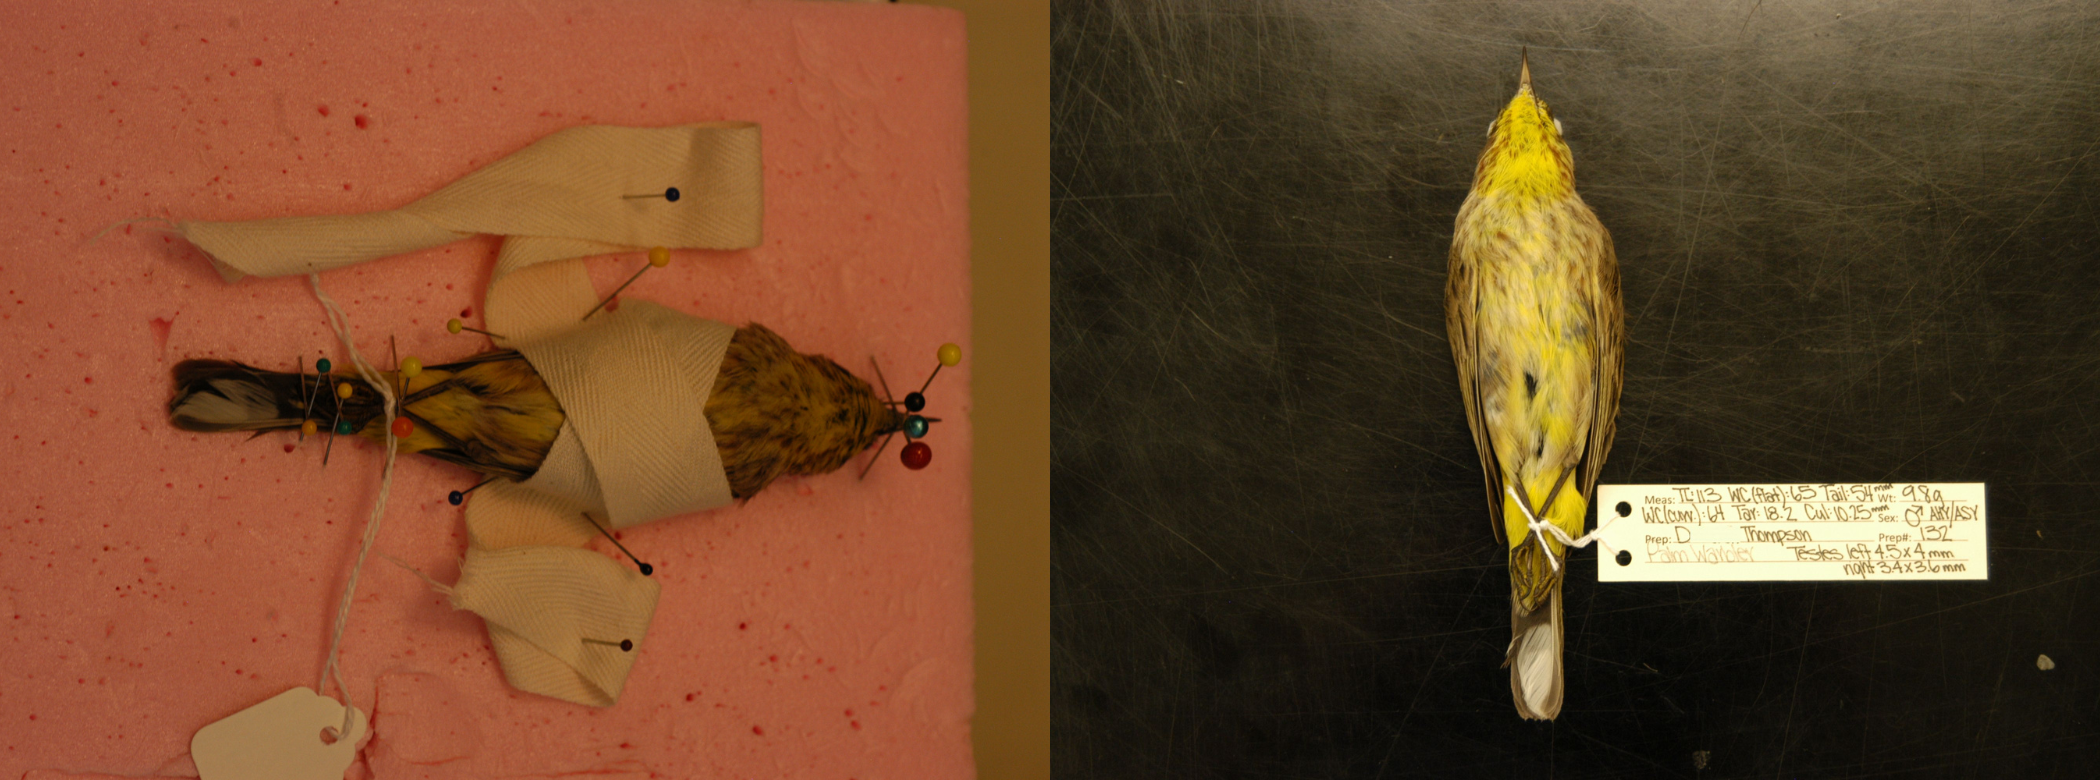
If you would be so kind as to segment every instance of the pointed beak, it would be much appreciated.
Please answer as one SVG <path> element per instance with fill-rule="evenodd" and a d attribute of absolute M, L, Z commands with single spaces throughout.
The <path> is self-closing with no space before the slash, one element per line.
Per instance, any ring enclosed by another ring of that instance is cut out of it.
<path fill-rule="evenodd" d="M 1521 49 L 1520 91 L 1530 90 L 1530 77 L 1528 65 L 1528 46 Z"/>

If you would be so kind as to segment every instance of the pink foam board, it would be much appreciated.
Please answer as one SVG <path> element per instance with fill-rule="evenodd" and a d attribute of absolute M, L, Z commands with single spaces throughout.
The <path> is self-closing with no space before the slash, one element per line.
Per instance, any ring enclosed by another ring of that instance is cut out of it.
<path fill-rule="evenodd" d="M 170 367 L 185 357 L 223 357 L 283 370 L 320 356 L 347 363 L 303 277 L 224 283 L 195 249 L 148 222 L 101 230 L 134 217 L 228 220 L 393 209 L 557 129 L 590 123 L 642 126 L 744 119 L 764 126 L 765 244 L 749 251 L 681 252 L 626 293 L 728 323 L 760 322 L 865 376 L 876 359 L 893 387 L 925 378 L 940 342 L 959 342 L 966 358 L 931 389 L 933 464 L 917 473 L 898 466 L 894 443 L 863 480 L 855 471 L 782 481 L 749 503 L 627 529 L 622 542 L 656 566 L 663 593 L 653 628 L 618 706 L 597 710 L 515 691 L 504 683 L 479 618 L 453 609 L 412 573 L 374 555 L 358 589 L 341 658 L 355 703 L 371 713 L 375 733 L 351 776 L 494 778 L 589 774 L 642 777 L 960 778 L 974 775 L 967 734 L 971 709 L 969 309 L 964 28 L 958 13 L 924 7 L 833 3 L 546 0 L 531 2 L 85 2 L 0 10 L 0 60 L 10 78 L 0 108 L 0 418 L 0 777 L 193 775 L 187 747 L 195 729 L 320 675 L 336 605 L 381 480 L 376 446 L 338 440 L 324 468 L 322 440 L 181 433 L 165 423 Z M 450 316 L 477 322 L 496 242 L 482 238 L 323 274 L 365 355 L 385 361 L 388 339 L 429 365 L 488 349 L 485 340 L 443 331 Z M 376 550 L 448 583 L 466 544 L 459 510 L 445 499 L 476 476 L 442 462 L 403 457 Z M 646 261 L 635 253 L 591 260 L 598 289 L 607 292 Z"/>

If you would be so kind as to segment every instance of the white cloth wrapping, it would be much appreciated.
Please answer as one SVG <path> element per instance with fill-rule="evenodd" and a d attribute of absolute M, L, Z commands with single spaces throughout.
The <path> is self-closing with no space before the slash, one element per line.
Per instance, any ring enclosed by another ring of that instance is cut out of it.
<path fill-rule="evenodd" d="M 622 528 L 664 517 L 728 504 L 732 496 L 703 408 L 734 330 L 726 324 L 694 318 L 650 303 L 636 301 L 561 334 L 518 345 L 518 350 L 544 379 L 568 416 L 555 446 L 563 452 L 539 473 L 522 486 L 567 499 L 573 506 L 604 515 L 612 528 Z M 567 468 L 579 448 L 583 456 L 583 474 Z"/>
<path fill-rule="evenodd" d="M 758 127 L 747 123 L 711 123 L 656 129 L 585 126 L 557 132 L 398 210 L 370 214 L 272 219 L 237 223 L 181 222 L 177 229 L 209 255 L 226 279 L 316 272 L 435 246 L 482 232 L 506 236 L 485 302 L 486 325 L 538 369 L 568 417 L 552 450 L 534 477 L 521 483 L 493 482 L 476 491 L 465 512 L 470 541 L 452 603 L 483 616 L 508 681 L 519 689 L 596 707 L 616 703 L 651 621 L 660 587 L 625 564 L 585 548 L 597 534 L 586 511 L 616 529 L 730 502 L 730 490 L 702 410 L 734 329 L 640 301 L 579 321 L 597 302 L 581 257 L 651 247 L 735 249 L 759 244 L 762 207 Z M 670 186 L 680 189 L 679 201 L 622 196 L 661 193 Z M 623 640 L 634 642 L 633 653 L 615 646 Z"/>
<path fill-rule="evenodd" d="M 759 128 L 753 123 L 724 122 L 653 129 L 587 125 L 556 132 L 395 211 L 353 215 L 281 218 L 229 223 L 185 221 L 177 229 L 212 256 L 230 282 L 244 275 L 271 276 L 317 272 L 440 245 L 479 233 L 535 239 L 506 248 L 495 272 L 498 278 L 534 263 L 652 247 L 737 248 L 756 246 L 760 240 L 762 171 L 759 165 Z M 660 195 L 673 186 L 681 190 L 680 201 L 626 195 Z"/>

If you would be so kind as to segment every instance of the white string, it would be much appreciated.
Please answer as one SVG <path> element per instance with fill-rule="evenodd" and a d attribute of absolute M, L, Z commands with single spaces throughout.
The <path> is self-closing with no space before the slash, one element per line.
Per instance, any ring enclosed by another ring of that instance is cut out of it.
<path fill-rule="evenodd" d="M 98 242 L 107 234 L 117 228 L 139 223 L 156 221 L 164 223 L 168 226 L 161 231 L 169 234 L 180 235 L 179 230 L 172 221 L 162 217 L 142 217 L 111 224 L 95 234 L 86 243 L 91 246 Z"/>
<path fill-rule="evenodd" d="M 379 554 L 401 568 L 413 574 L 430 586 L 435 592 L 451 597 L 454 593 L 453 588 L 437 581 L 425 573 L 396 557 L 385 553 Z"/>
<path fill-rule="evenodd" d="M 316 691 L 325 693 L 327 682 L 332 674 L 342 695 L 344 707 L 344 718 L 341 728 L 335 730 L 335 739 L 347 739 L 353 722 L 354 708 L 349 690 L 338 664 L 340 644 L 346 630 L 347 620 L 365 559 L 372 550 L 388 499 L 395 462 L 397 441 L 390 423 L 386 425 L 386 458 L 380 490 L 363 535 L 361 548 L 343 593 L 336 616 L 329 652 Z M 359 375 L 381 395 L 384 401 L 384 421 L 394 419 L 396 399 L 389 384 L 362 358 L 347 330 L 347 318 L 322 288 L 318 274 L 308 274 L 315 293 L 327 313 L 330 326 L 346 349 Z"/>
<path fill-rule="evenodd" d="M 1526 501 L 1516 493 L 1513 485 L 1506 485 L 1506 491 L 1527 519 L 1530 535 L 1537 538 L 1541 549 L 1547 556 L 1554 572 L 1559 573 L 1561 565 L 1548 545 L 1545 536 L 1550 533 L 1567 548 L 1574 549 L 1586 547 L 1593 542 L 1608 551 L 1615 552 L 1613 547 L 1599 536 L 1617 517 L 1613 516 L 1600 523 L 1597 528 L 1579 538 L 1571 539 L 1564 530 L 1532 513 Z"/>

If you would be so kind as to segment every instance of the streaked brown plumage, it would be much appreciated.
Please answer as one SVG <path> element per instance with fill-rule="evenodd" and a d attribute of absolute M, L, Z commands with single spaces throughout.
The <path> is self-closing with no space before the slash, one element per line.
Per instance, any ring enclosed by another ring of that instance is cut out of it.
<path fill-rule="evenodd" d="M 809 475 L 833 472 L 882 436 L 901 428 L 905 414 L 885 405 L 868 384 L 825 357 L 799 354 L 782 338 L 762 325 L 752 324 L 737 330 L 704 408 L 734 494 L 745 499 L 783 474 Z"/>
<path fill-rule="evenodd" d="M 824 356 L 799 354 L 775 332 L 755 323 L 736 330 L 704 408 L 734 497 L 746 501 L 782 475 L 816 475 L 836 470 L 879 439 L 902 428 L 905 415 L 884 402 L 868 384 Z M 515 351 L 503 350 L 423 370 L 403 387 L 401 408 L 414 424 L 413 434 L 399 440 L 399 449 L 448 461 L 491 475 L 522 481 L 537 471 L 565 420 L 560 406 L 532 366 Z M 297 429 L 308 417 L 309 395 L 315 421 L 325 432 L 339 419 L 350 421 L 351 430 L 378 442 L 386 438 L 380 398 L 367 385 L 337 372 L 335 382 L 349 381 L 353 394 L 339 403 L 333 387 L 315 388 L 315 375 L 265 371 L 223 360 L 187 360 L 174 367 L 175 393 L 169 404 L 171 420 L 178 428 L 204 431 Z M 276 407 L 232 424 L 209 421 L 199 407 L 237 405 Z M 395 372 L 385 372 L 386 381 L 403 382 Z"/>

